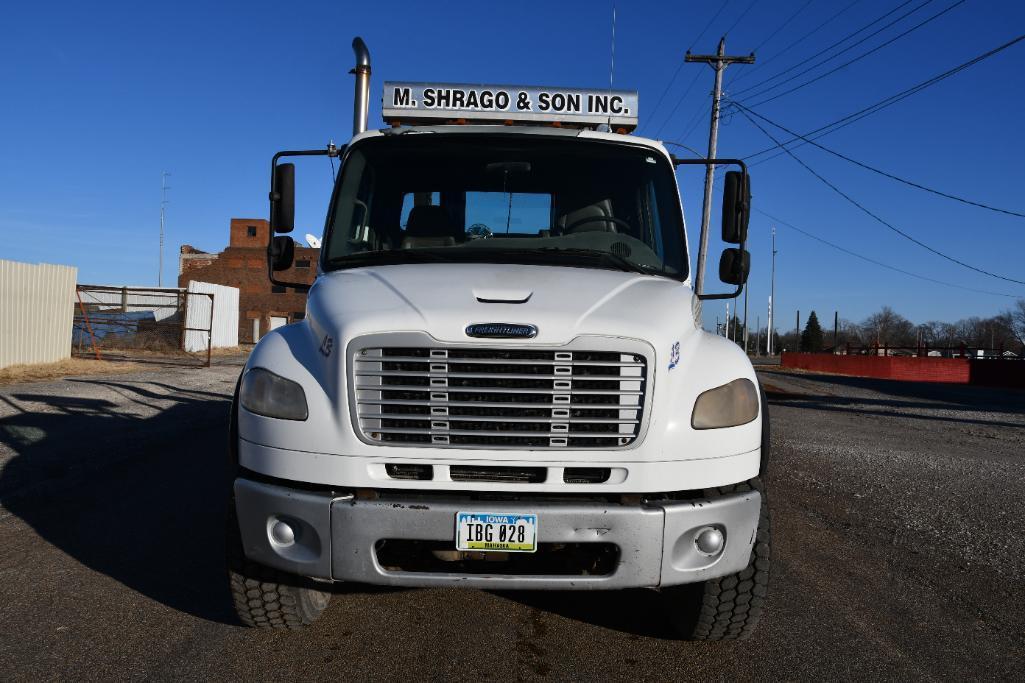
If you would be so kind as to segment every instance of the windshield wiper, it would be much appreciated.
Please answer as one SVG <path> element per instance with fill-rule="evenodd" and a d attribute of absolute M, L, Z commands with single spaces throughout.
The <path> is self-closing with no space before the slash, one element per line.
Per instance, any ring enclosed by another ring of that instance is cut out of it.
<path fill-rule="evenodd" d="M 358 252 L 328 259 L 324 262 L 329 266 L 360 265 L 384 265 L 408 263 L 437 262 L 446 262 L 450 261 L 433 250 L 415 249 L 398 249 Z"/>
<path fill-rule="evenodd" d="M 634 262 L 627 259 L 614 253 L 595 249 L 575 248 L 547 247 L 543 247 L 537 251 L 564 253 L 575 255 L 579 255 L 591 257 L 603 260 L 614 265 L 627 272 L 634 272 L 644 274 L 650 274 L 657 269 Z"/>

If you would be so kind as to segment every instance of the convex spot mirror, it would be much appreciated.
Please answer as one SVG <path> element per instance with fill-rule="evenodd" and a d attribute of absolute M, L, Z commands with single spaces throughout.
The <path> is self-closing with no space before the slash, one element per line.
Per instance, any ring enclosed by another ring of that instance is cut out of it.
<path fill-rule="evenodd" d="M 291 237 L 286 235 L 273 237 L 268 249 L 268 257 L 273 271 L 282 271 L 291 268 L 294 260 L 294 255 L 295 243 Z"/>
<path fill-rule="evenodd" d="M 293 231 L 295 215 L 295 166 L 291 163 L 283 163 L 275 166 L 271 196 L 271 228 L 274 233 L 288 233 Z"/>
<path fill-rule="evenodd" d="M 722 204 L 722 221 L 721 228 L 723 241 L 732 244 L 742 244 L 746 242 L 750 212 L 750 183 L 749 176 L 739 171 L 730 171 L 725 174 Z"/>
<path fill-rule="evenodd" d="M 719 270 L 719 276 L 721 281 L 725 283 L 740 286 L 747 282 L 750 269 L 750 255 L 748 251 L 737 248 L 728 248 L 723 251 L 720 259 Z"/>

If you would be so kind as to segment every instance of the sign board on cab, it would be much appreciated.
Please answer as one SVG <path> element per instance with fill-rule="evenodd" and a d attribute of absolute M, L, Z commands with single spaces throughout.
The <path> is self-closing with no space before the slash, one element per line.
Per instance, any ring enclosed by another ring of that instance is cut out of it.
<path fill-rule="evenodd" d="M 530 86 L 384 82 L 383 117 L 388 123 L 435 123 L 451 120 L 547 124 L 556 123 L 576 127 L 592 127 L 606 123 L 614 130 L 632 131 L 637 126 L 638 93 L 633 91 Z"/>

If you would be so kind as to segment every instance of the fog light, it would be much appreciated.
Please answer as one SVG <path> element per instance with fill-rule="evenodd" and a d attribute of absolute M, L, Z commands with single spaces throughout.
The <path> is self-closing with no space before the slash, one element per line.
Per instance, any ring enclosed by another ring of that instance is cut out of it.
<path fill-rule="evenodd" d="M 722 549 L 724 545 L 724 535 L 719 529 L 708 527 L 699 532 L 695 539 L 695 544 L 698 550 L 702 553 L 710 556 L 718 554 Z"/>
<path fill-rule="evenodd" d="M 271 537 L 274 542 L 282 546 L 289 546 L 293 544 L 295 540 L 295 531 L 290 525 L 283 521 L 279 520 L 272 525 L 271 532 Z"/>

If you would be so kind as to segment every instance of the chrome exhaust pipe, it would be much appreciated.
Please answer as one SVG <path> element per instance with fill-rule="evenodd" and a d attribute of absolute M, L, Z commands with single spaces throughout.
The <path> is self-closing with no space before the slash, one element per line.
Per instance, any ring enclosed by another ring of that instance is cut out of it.
<path fill-rule="evenodd" d="M 369 51 L 363 39 L 357 36 L 352 40 L 352 46 L 356 59 L 356 66 L 348 73 L 355 74 L 353 134 L 355 136 L 367 130 L 369 107 L 369 92 L 371 68 Z"/>

